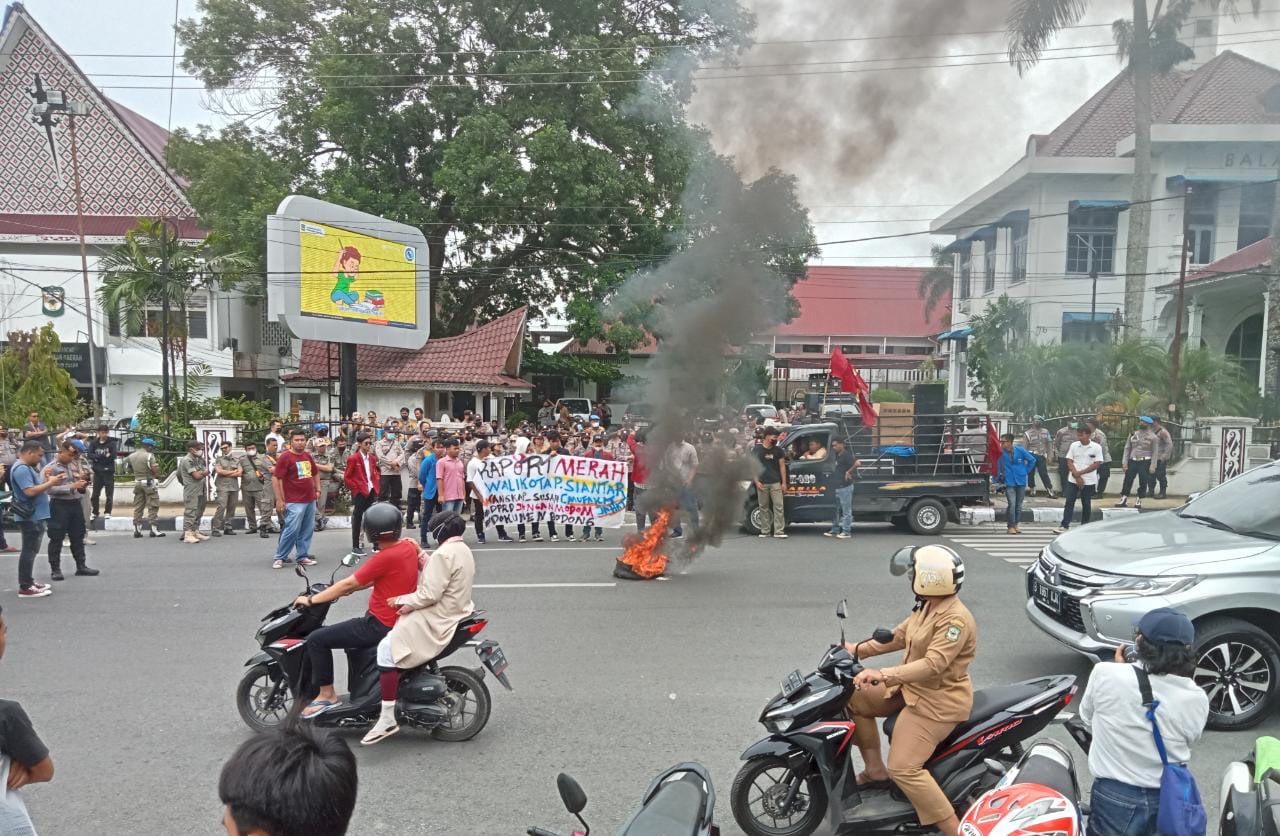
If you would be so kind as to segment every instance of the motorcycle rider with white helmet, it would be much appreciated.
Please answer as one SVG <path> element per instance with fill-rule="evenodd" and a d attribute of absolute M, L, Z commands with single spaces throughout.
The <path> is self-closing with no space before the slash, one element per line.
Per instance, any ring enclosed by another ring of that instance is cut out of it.
<path fill-rule="evenodd" d="M 884 644 L 873 640 L 845 646 L 858 659 L 905 650 L 902 664 L 880 669 L 866 668 L 854 678 L 855 692 L 847 707 L 855 723 L 854 737 L 867 768 L 858 778 L 859 785 L 884 785 L 890 777 L 915 807 L 920 824 L 937 828 L 945 836 L 956 836 L 960 824 L 950 802 L 924 765 L 942 741 L 970 715 L 973 689 L 967 670 L 976 653 L 976 622 L 957 594 L 964 580 L 964 564 L 955 550 L 937 544 L 903 548 L 893 555 L 890 568 L 894 575 L 908 574 L 917 602 L 911 614 L 893 630 L 893 640 Z M 874 718 L 896 714 L 887 766 L 881 755 L 879 733 Z"/>

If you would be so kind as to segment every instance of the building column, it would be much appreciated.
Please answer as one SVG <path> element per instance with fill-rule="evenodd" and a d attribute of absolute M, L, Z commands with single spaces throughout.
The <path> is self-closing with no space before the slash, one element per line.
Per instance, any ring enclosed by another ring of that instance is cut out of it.
<path fill-rule="evenodd" d="M 1203 321 L 1205 306 L 1197 301 L 1192 301 L 1187 307 L 1187 325 L 1185 345 L 1194 348 L 1199 348 L 1203 327 Z"/>
<path fill-rule="evenodd" d="M 1271 289 L 1266 289 L 1263 293 L 1263 304 L 1261 338 L 1261 346 L 1258 385 L 1260 395 L 1266 396 L 1267 390 L 1266 386 L 1269 348 L 1269 342 L 1271 294 Z"/>

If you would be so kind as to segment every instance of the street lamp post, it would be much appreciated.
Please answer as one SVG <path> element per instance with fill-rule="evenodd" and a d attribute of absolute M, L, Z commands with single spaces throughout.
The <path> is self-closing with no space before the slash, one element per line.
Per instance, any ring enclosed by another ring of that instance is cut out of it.
<path fill-rule="evenodd" d="M 89 113 L 89 103 L 66 99 L 65 91 L 44 89 L 40 76 L 36 75 L 30 92 L 34 102 L 31 112 L 33 121 L 45 129 L 59 184 L 63 184 L 62 171 L 52 130 L 64 115 L 68 120 L 74 192 L 85 307 L 86 332 L 90 367 L 90 397 L 95 416 L 102 414 L 98 393 L 98 381 L 95 352 L 93 312 L 84 229 L 84 208 L 78 157 L 76 130 L 76 118 Z"/>

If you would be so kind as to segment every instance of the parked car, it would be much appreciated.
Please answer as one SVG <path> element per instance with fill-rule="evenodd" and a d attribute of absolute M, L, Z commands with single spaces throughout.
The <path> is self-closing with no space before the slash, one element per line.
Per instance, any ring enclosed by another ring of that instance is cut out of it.
<path fill-rule="evenodd" d="M 1116 646 L 1133 640 L 1134 623 L 1148 610 L 1165 605 L 1183 611 L 1195 623 L 1197 663 L 1194 679 L 1210 697 L 1209 728 L 1241 730 L 1263 721 L 1275 700 L 1280 679 L 1280 470 L 1280 463 L 1267 463 L 1195 497 L 1177 509 L 1123 517 L 1070 530 L 1046 546 L 1026 575 L 1026 612 L 1034 625 L 1074 650 L 1098 659 L 1111 659 Z"/>
<path fill-rule="evenodd" d="M 627 405 L 623 414 L 623 421 L 637 428 L 650 426 L 653 423 L 652 418 L 652 408 L 648 403 L 640 402 L 632 402 Z"/>
<path fill-rule="evenodd" d="M 772 404 L 764 403 L 757 403 L 744 405 L 742 412 L 744 417 L 751 419 L 762 418 L 768 421 L 776 421 L 778 417 L 778 411 Z"/>

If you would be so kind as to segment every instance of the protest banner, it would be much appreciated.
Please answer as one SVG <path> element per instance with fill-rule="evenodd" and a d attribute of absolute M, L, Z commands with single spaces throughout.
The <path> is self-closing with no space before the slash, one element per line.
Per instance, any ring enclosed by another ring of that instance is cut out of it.
<path fill-rule="evenodd" d="M 485 498 L 485 522 L 487 526 L 552 521 L 570 526 L 621 527 L 624 523 L 628 481 L 626 464 L 618 461 L 562 455 L 526 454 L 509 456 L 489 456 L 480 466 L 477 486 Z"/>

